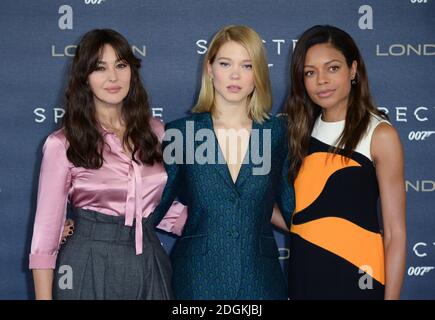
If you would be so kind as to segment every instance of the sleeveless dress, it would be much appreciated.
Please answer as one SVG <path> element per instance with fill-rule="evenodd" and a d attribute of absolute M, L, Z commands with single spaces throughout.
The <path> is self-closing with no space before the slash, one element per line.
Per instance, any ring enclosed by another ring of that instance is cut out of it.
<path fill-rule="evenodd" d="M 336 122 L 324 122 L 319 115 L 312 132 L 308 154 L 304 159 L 300 170 L 295 180 L 295 189 L 296 207 L 292 218 L 290 246 L 289 277 L 289 299 L 383 299 L 385 282 L 383 242 L 377 208 L 379 193 L 375 169 L 370 153 L 370 145 L 373 133 L 378 124 L 387 121 L 372 114 L 367 131 L 349 158 L 331 152 L 331 146 L 335 146 L 338 138 L 344 129 L 345 120 Z"/>

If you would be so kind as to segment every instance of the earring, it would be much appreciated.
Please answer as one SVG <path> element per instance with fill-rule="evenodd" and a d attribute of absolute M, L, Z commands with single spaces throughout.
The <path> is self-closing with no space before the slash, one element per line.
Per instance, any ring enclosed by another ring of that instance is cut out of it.
<path fill-rule="evenodd" d="M 356 85 L 357 84 L 356 77 L 355 75 L 351 80 L 351 85 Z"/>

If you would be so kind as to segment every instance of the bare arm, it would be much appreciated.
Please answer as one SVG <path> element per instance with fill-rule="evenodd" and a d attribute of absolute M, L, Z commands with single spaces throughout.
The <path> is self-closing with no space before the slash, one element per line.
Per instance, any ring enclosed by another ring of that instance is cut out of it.
<path fill-rule="evenodd" d="M 289 229 L 282 215 L 280 210 L 276 204 L 275 204 L 272 215 L 271 219 L 271 223 L 282 230 L 286 232 L 289 232 Z"/>
<path fill-rule="evenodd" d="M 53 269 L 33 269 L 33 275 L 35 290 L 35 296 L 36 300 L 52 300 L 52 296 L 53 274 Z"/>
<path fill-rule="evenodd" d="M 375 163 L 377 179 L 379 185 L 381 205 L 384 229 L 385 273 L 386 274 L 385 293 L 385 300 L 395 299 L 399 299 L 405 271 L 406 255 L 406 220 L 405 215 L 406 201 L 406 197 L 404 177 L 404 164 L 402 148 L 399 137 L 395 129 L 387 124 L 381 123 L 376 129 L 372 139 L 371 152 Z"/>

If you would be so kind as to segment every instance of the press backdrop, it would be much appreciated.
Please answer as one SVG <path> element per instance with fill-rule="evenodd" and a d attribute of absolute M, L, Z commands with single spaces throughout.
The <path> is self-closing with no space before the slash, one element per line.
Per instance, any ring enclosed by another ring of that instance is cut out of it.
<path fill-rule="evenodd" d="M 201 63 L 212 35 L 225 24 L 245 24 L 254 28 L 264 40 L 267 51 L 274 96 L 273 113 L 277 113 L 283 105 L 289 82 L 289 57 L 300 33 L 314 24 L 332 24 L 349 32 L 358 43 L 367 65 L 372 91 L 377 105 L 387 111 L 393 124 L 398 130 L 404 146 L 406 161 L 408 248 L 406 275 L 402 297 L 406 299 L 435 299 L 435 163 L 435 101 L 434 97 L 435 49 L 435 0 L 225 0 L 33 0 L 1 0 L 0 5 L 0 250 L 0 299 L 27 299 L 33 297 L 33 289 L 28 264 L 28 259 L 34 216 L 42 144 L 49 133 L 58 128 L 63 114 L 62 96 L 64 92 L 67 68 L 74 53 L 75 45 L 82 34 L 93 28 L 114 28 L 125 36 L 133 46 L 136 55 L 143 60 L 142 77 L 152 99 L 153 114 L 166 122 L 184 116 L 194 103 L 198 90 Z M 285 235 L 276 232 L 283 265 L 289 257 Z M 168 252 L 176 239 L 165 234 L 159 234 Z"/>

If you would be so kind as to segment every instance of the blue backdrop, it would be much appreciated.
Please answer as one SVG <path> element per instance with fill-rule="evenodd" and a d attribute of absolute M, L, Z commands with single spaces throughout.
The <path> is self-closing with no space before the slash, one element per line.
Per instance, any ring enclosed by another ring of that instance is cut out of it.
<path fill-rule="evenodd" d="M 137 56 L 143 59 L 142 78 L 151 96 L 154 115 L 168 121 L 184 116 L 194 103 L 198 91 L 201 62 L 211 36 L 225 24 L 246 24 L 256 29 L 264 40 L 268 55 L 274 96 L 274 114 L 280 110 L 287 94 L 289 58 L 299 33 L 315 24 L 333 24 L 348 31 L 357 41 L 367 65 L 372 91 L 377 105 L 387 111 L 403 142 L 406 157 L 407 213 L 409 247 L 405 280 L 402 299 L 435 299 L 435 175 L 434 171 L 435 149 L 435 112 L 434 89 L 435 57 L 435 0 L 270 0 L 121 0 L 42 0 L 36 1 L 14 0 L 1 0 L 0 5 L 0 105 L 1 109 L 0 126 L 0 299 L 26 299 L 34 297 L 28 260 L 35 210 L 35 204 L 42 144 L 48 134 L 58 128 L 63 114 L 62 100 L 66 79 L 66 71 L 74 52 L 74 46 L 82 34 L 93 28 L 113 28 L 125 35 L 133 46 Z M 276 232 L 283 264 L 289 256 L 284 235 Z M 169 251 L 175 239 L 162 234 L 161 239 Z"/>

